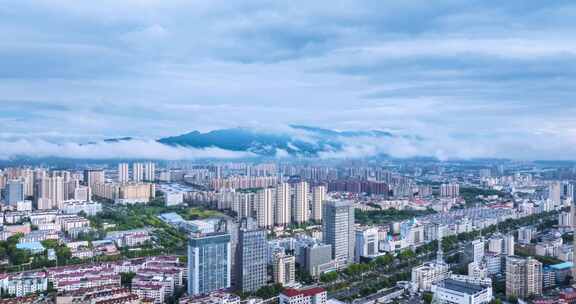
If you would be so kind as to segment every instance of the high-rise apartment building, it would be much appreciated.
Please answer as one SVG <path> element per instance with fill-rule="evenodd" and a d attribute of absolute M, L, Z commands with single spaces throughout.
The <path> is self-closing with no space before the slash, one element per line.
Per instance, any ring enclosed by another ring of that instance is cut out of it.
<path fill-rule="evenodd" d="M 274 214 L 274 224 L 277 226 L 286 226 L 290 224 L 291 220 L 291 216 L 290 195 L 290 185 L 287 183 L 278 183 L 275 189 Z"/>
<path fill-rule="evenodd" d="M 239 229 L 236 261 L 236 265 L 238 269 L 237 274 L 237 288 L 243 292 L 254 292 L 267 284 L 267 259 L 268 245 L 265 230 L 256 228 L 249 218 L 243 219 Z"/>
<path fill-rule="evenodd" d="M 318 222 L 322 221 L 322 205 L 326 198 L 326 186 L 322 185 L 317 185 L 312 187 L 311 192 L 312 195 L 311 200 L 311 220 Z"/>
<path fill-rule="evenodd" d="M 338 268 L 343 267 L 354 262 L 355 235 L 354 226 L 354 210 L 350 203 L 343 201 L 329 201 L 325 203 L 323 212 L 324 216 L 323 225 L 323 240 L 326 244 L 330 244 L 332 247 L 333 258 L 338 262 Z"/>
<path fill-rule="evenodd" d="M 533 296 L 537 296 L 542 294 L 542 263 L 530 257 L 526 258 L 514 257 L 511 256 L 506 258 L 506 296 L 511 297 L 512 296 L 523 299 Z"/>
<path fill-rule="evenodd" d="M 459 196 L 460 187 L 459 184 L 455 183 L 449 183 L 445 184 L 440 185 L 440 196 L 443 197 L 455 198 Z"/>
<path fill-rule="evenodd" d="M 155 163 L 151 162 L 148 162 L 144 164 L 144 166 L 143 179 L 146 181 L 153 182 L 156 180 L 155 176 L 155 172 L 156 168 Z"/>
<path fill-rule="evenodd" d="M 259 227 L 264 228 L 271 228 L 274 224 L 274 218 L 273 207 L 275 196 L 274 190 L 270 188 L 264 188 L 257 191 L 255 195 L 254 200 L 256 212 L 256 216 L 257 222 Z"/>
<path fill-rule="evenodd" d="M 504 239 L 504 253 L 508 256 L 514 256 L 515 254 L 514 248 L 515 244 L 515 241 L 514 236 L 511 232 L 510 234 L 507 234 Z"/>
<path fill-rule="evenodd" d="M 133 163 L 132 168 L 132 180 L 135 182 L 140 182 L 144 180 L 144 164 L 140 163 Z"/>
<path fill-rule="evenodd" d="M 231 238 L 228 233 L 220 232 L 194 235 L 190 238 L 188 246 L 188 295 L 194 295 L 205 294 L 222 289 L 230 288 L 231 284 L 231 274 L 232 256 L 230 240 Z"/>
<path fill-rule="evenodd" d="M 118 182 L 121 183 L 125 183 L 129 182 L 129 165 L 126 163 L 122 163 L 118 164 Z"/>
<path fill-rule="evenodd" d="M 293 223 L 300 224 L 307 222 L 309 218 L 308 195 L 309 189 L 307 181 L 297 180 L 290 182 L 290 200 L 292 220 Z"/>
<path fill-rule="evenodd" d="M 105 182 L 105 175 L 103 170 L 99 169 L 86 169 L 88 170 L 84 170 L 84 175 L 83 180 L 84 184 L 92 188 L 96 184 L 101 184 Z"/>
<path fill-rule="evenodd" d="M 36 198 L 38 209 L 53 209 L 55 208 L 60 209 L 63 207 L 63 203 L 65 199 L 65 194 L 64 179 L 59 176 L 53 176 L 51 177 L 45 177 L 37 181 L 37 196 Z"/>

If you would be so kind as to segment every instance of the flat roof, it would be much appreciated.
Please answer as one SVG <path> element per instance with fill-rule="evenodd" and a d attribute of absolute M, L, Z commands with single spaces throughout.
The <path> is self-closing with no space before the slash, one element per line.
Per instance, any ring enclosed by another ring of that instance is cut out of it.
<path fill-rule="evenodd" d="M 440 286 L 444 288 L 471 295 L 473 295 L 485 289 L 483 286 L 475 284 L 459 281 L 452 279 L 445 279 L 445 280 L 441 282 Z"/>
<path fill-rule="evenodd" d="M 563 262 L 565 263 L 553 264 L 555 265 L 550 265 L 550 268 L 557 270 L 559 270 L 568 269 L 573 267 L 573 263 L 571 262 Z"/>

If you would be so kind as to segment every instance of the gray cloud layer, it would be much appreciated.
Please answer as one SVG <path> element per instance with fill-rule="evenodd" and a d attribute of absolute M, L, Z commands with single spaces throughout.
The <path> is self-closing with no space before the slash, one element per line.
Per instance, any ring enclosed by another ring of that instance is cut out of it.
<path fill-rule="evenodd" d="M 91 1 L 55 0 L 22 0 L 0 4 L 0 138 L 69 142 L 80 142 L 127 135 L 143 138 L 155 138 L 189 131 L 241 126 L 280 128 L 292 122 L 341 129 L 382 129 L 429 138 L 427 146 L 400 143 L 368 143 L 350 150 L 350 154 L 369 154 L 376 150 L 394 151 L 399 155 L 430 154 L 444 157 L 485 156 L 520 158 L 574 158 L 576 151 L 576 108 L 574 83 L 576 76 L 576 42 L 569 38 L 575 36 L 576 4 L 572 1 L 501 1 L 449 0 L 425 1 L 413 0 L 391 1 L 368 0 L 354 1 L 209 1 L 113 0 Z"/>

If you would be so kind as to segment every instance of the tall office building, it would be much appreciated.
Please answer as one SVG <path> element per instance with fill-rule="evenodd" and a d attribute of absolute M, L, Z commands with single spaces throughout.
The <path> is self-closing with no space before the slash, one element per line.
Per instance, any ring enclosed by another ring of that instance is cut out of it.
<path fill-rule="evenodd" d="M 143 181 L 144 177 L 144 165 L 141 163 L 133 163 L 132 168 L 132 180 L 135 182 L 139 182 Z"/>
<path fill-rule="evenodd" d="M 156 180 L 155 175 L 155 163 L 151 162 L 148 162 L 144 164 L 144 166 L 143 179 L 146 181 L 153 182 Z"/>
<path fill-rule="evenodd" d="M 308 184 L 306 181 L 299 180 L 290 182 L 290 200 L 292 220 L 293 223 L 300 224 L 307 222 L 309 218 L 308 195 L 309 190 L 308 188 Z"/>
<path fill-rule="evenodd" d="M 5 202 L 9 205 L 15 205 L 17 202 L 22 201 L 25 199 L 25 185 L 23 181 L 19 180 L 10 180 L 6 183 L 5 192 Z"/>
<path fill-rule="evenodd" d="M 290 211 L 291 211 L 290 202 L 290 185 L 287 183 L 279 183 L 275 188 L 274 213 L 274 224 L 277 226 L 286 226 L 290 224 L 291 220 L 291 216 Z"/>
<path fill-rule="evenodd" d="M 522 258 L 510 256 L 506 258 L 506 296 L 508 297 L 512 296 L 523 299 L 527 298 L 534 295 L 537 296 L 542 294 L 542 263 L 530 257 L 526 258 Z"/>
<path fill-rule="evenodd" d="M 231 284 L 231 263 L 232 256 L 230 240 L 230 234 L 222 232 L 214 232 L 216 233 L 198 234 L 191 237 L 188 246 L 188 294 L 193 295 L 206 294 L 217 290 L 230 288 Z"/>
<path fill-rule="evenodd" d="M 267 284 L 267 257 L 268 245 L 265 230 L 256 228 L 249 218 L 244 218 L 241 222 L 238 236 L 237 255 L 236 265 L 238 269 L 237 274 L 237 288 L 243 292 L 254 292 Z"/>
<path fill-rule="evenodd" d="M 254 198 L 255 202 L 256 215 L 258 226 L 262 228 L 271 228 L 274 224 L 273 210 L 274 196 L 274 190 L 270 188 L 264 188 L 257 191 Z"/>
<path fill-rule="evenodd" d="M 118 164 L 118 182 L 121 183 L 125 183 L 129 181 L 129 165 L 126 163 L 122 163 Z"/>
<path fill-rule="evenodd" d="M 318 186 L 313 186 L 311 190 L 312 195 L 311 200 L 311 220 L 318 222 L 322 221 L 322 205 L 326 198 L 326 186 L 322 185 L 316 185 Z"/>
<path fill-rule="evenodd" d="M 323 216 L 324 214 L 323 225 L 323 240 L 326 244 L 330 244 L 332 247 L 333 258 L 338 262 L 338 268 L 343 267 L 354 262 L 355 235 L 354 226 L 354 209 L 348 202 L 340 201 L 329 201 L 324 204 Z"/>

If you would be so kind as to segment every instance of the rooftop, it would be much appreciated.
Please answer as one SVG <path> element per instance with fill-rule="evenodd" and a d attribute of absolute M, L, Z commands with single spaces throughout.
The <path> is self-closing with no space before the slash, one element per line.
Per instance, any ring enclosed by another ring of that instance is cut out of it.
<path fill-rule="evenodd" d="M 562 270 L 569 269 L 573 267 L 573 263 L 571 262 L 563 262 L 565 263 L 553 264 L 555 265 L 550 265 L 550 269 L 551 268 L 555 270 Z"/>
<path fill-rule="evenodd" d="M 485 288 L 483 286 L 455 280 L 451 279 L 444 279 L 439 285 L 444 288 L 463 293 L 471 295 L 473 295 L 484 290 Z"/>
<path fill-rule="evenodd" d="M 325 292 L 324 288 L 316 287 L 314 288 L 300 290 L 289 288 L 286 289 L 281 293 L 289 297 L 295 297 L 300 295 L 307 296 L 313 296 L 320 293 Z"/>

